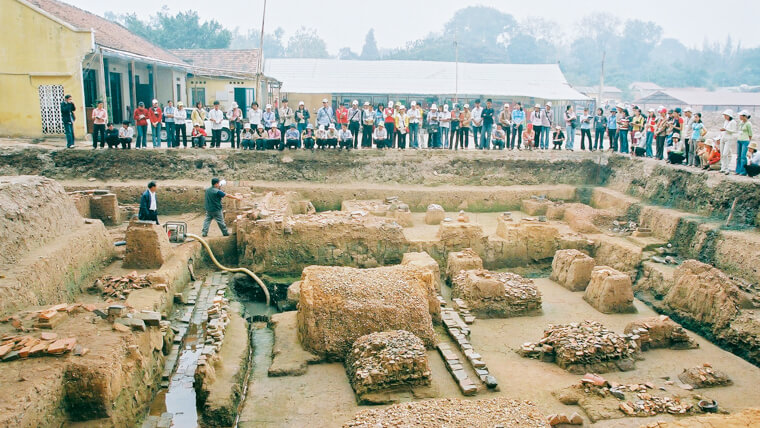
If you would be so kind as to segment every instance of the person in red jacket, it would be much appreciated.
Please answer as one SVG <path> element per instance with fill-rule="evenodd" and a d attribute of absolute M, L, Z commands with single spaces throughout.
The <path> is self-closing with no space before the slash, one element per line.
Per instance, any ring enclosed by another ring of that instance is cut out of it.
<path fill-rule="evenodd" d="M 161 144 L 161 134 L 163 114 L 162 110 L 159 106 L 158 100 L 154 99 L 152 102 L 152 106 L 149 110 L 149 120 L 151 125 L 152 141 L 154 148 L 159 148 Z"/>
<path fill-rule="evenodd" d="M 395 116 L 394 104 L 393 101 L 389 101 L 388 105 L 383 112 L 384 119 L 384 123 L 387 133 L 387 148 L 395 147 Z"/>
<path fill-rule="evenodd" d="M 146 148 L 147 129 L 150 113 L 148 109 L 146 109 L 143 102 L 139 102 L 138 107 L 134 112 L 133 116 L 137 130 L 136 149 Z"/>
<path fill-rule="evenodd" d="M 349 111 L 347 107 L 349 103 L 344 103 L 336 112 L 336 117 L 338 125 L 338 127 L 342 127 L 343 123 L 344 124 L 348 125 L 349 121 Z"/>

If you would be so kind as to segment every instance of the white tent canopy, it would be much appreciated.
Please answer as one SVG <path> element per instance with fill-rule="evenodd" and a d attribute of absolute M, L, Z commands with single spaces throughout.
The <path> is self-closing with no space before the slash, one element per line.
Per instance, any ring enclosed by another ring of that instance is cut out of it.
<path fill-rule="evenodd" d="M 530 97 L 548 100 L 588 100 L 589 98 L 574 89 L 569 85 L 557 64 L 487 64 L 459 63 L 457 80 L 456 63 L 450 62 L 416 61 L 368 61 L 325 59 L 268 59 L 265 63 L 265 74 L 283 82 L 281 90 L 288 93 L 315 93 L 443 95 L 476 96 Z"/>

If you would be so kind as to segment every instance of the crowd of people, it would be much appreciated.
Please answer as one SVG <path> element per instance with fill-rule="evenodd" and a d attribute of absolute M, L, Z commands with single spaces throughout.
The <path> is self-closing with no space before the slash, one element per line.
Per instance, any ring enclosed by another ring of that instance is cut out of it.
<path fill-rule="evenodd" d="M 586 108 L 577 113 L 570 104 L 563 113 L 555 116 L 551 102 L 525 109 L 521 103 L 505 103 L 498 109 L 489 98 L 484 105 L 478 99 L 474 103 L 431 105 L 426 109 L 413 100 L 409 106 L 391 101 L 373 106 L 365 101 L 361 107 L 356 100 L 334 109 L 328 99 L 324 99 L 313 117 L 302 101 L 293 109 L 286 98 L 277 107 L 267 104 L 262 110 L 255 101 L 245 113 L 235 102 L 225 113 L 217 100 L 208 111 L 199 102 L 189 115 L 181 102 L 174 106 L 170 99 L 162 109 L 156 99 L 148 109 L 141 102 L 133 114 L 134 128 L 126 120 L 118 128 L 108 122 L 107 112 L 100 101 L 93 111 L 93 148 L 108 146 L 130 148 L 133 140 L 137 149 L 146 147 L 149 126 L 154 149 L 161 146 L 161 128 L 165 128 L 168 147 L 188 146 L 188 138 L 185 123 L 192 122 L 189 139 L 192 147 L 220 147 L 223 121 L 227 120 L 231 147 L 244 150 L 324 149 L 417 149 L 421 148 L 459 150 L 474 148 L 482 150 L 576 150 L 576 138 L 580 150 L 606 150 L 721 172 L 753 176 L 759 174 L 760 160 L 748 111 L 723 111 L 724 124 L 712 136 L 702 120 L 702 114 L 687 108 L 668 109 L 664 107 L 643 111 L 639 107 L 619 104 L 591 112 Z M 68 107 L 62 105 L 62 114 L 74 114 Z M 554 123 L 558 115 L 563 123 Z"/>

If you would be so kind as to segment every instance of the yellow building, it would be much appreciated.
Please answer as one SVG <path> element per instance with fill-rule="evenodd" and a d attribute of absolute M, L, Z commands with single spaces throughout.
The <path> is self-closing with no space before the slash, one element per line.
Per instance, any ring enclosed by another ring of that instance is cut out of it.
<path fill-rule="evenodd" d="M 276 92 L 279 87 L 279 82 L 260 73 L 262 62 L 259 49 L 178 49 L 171 52 L 193 67 L 192 74 L 188 74 L 187 81 L 189 96 L 193 106 L 199 101 L 205 105 L 211 105 L 215 101 L 219 101 L 225 111 L 230 107 L 234 100 L 247 115 L 247 109 L 255 100 L 261 105 L 269 103 L 276 97 Z"/>
<path fill-rule="evenodd" d="M 140 101 L 149 106 L 157 98 L 162 106 L 169 100 L 190 103 L 198 96 L 206 104 L 217 99 L 231 101 L 239 98 L 247 101 L 252 93 L 266 100 L 277 83 L 258 74 L 258 51 L 243 56 L 237 51 L 217 51 L 208 56 L 218 61 L 217 65 L 190 64 L 174 54 L 132 33 L 121 25 L 57 0 L 0 0 L 0 25 L 4 32 L 4 40 L 0 47 L 0 95 L 0 135 L 9 136 L 40 137 L 63 134 L 60 106 L 65 94 L 72 95 L 76 108 L 75 137 L 83 139 L 90 128 L 91 116 L 88 109 L 94 108 L 97 100 L 104 100 L 111 121 L 132 120 L 132 114 Z M 227 62 L 218 59 L 238 58 L 236 65 L 245 68 L 237 70 L 224 66 Z M 195 83 L 191 87 L 187 85 L 188 78 Z M 258 82 L 262 89 L 254 92 Z"/>

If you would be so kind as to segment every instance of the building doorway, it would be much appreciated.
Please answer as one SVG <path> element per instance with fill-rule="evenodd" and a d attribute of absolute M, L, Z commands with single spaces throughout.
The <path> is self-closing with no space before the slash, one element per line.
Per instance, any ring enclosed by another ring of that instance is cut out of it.
<path fill-rule="evenodd" d="M 122 85 L 121 73 L 109 73 L 110 94 L 111 94 L 109 102 L 111 110 L 111 123 L 119 123 L 123 120 Z"/>
<path fill-rule="evenodd" d="M 234 88 L 234 100 L 242 111 L 245 118 L 247 118 L 247 107 L 251 105 L 255 99 L 255 90 L 252 88 Z"/>

